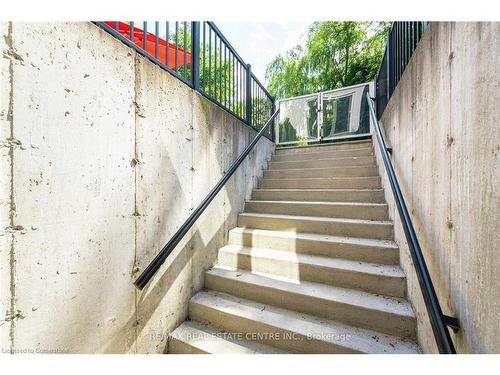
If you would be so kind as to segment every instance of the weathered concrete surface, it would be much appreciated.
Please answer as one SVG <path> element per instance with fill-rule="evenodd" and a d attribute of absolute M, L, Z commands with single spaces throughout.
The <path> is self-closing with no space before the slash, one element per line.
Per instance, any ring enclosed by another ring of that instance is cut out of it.
<path fill-rule="evenodd" d="M 139 293 L 131 283 L 201 200 L 255 133 L 233 117 L 197 94 L 181 82 L 136 54 L 123 44 L 90 23 L 1 23 L 0 100 L 1 174 L 0 178 L 1 304 L 1 348 L 7 351 L 49 351 L 79 353 L 110 352 L 158 353 L 164 350 L 168 333 L 186 318 L 189 298 L 203 285 L 203 272 L 215 262 L 217 248 L 225 244 L 227 235 L 273 151 L 273 144 L 265 138 L 259 141 L 254 152 L 198 221 L 191 233 L 178 247 L 145 290 Z"/>
<path fill-rule="evenodd" d="M 459 317 L 462 329 L 458 334 L 450 333 L 459 352 L 500 353 L 500 276 L 497 271 L 500 267 L 500 260 L 498 256 L 500 216 L 499 203 L 500 170 L 498 161 L 500 146 L 498 138 L 500 118 L 500 54 L 497 49 L 500 42 L 500 23 L 432 23 L 423 37 L 382 117 L 382 122 L 389 146 L 393 146 L 393 162 L 426 260 L 444 312 Z M 435 352 L 436 348 L 426 311 L 385 172 L 381 171 L 391 218 L 395 218 L 395 238 L 401 249 L 401 262 L 408 279 L 408 295 L 417 312 L 419 343 L 425 352 Z M 378 148 L 375 147 L 379 168 L 383 168 Z"/>

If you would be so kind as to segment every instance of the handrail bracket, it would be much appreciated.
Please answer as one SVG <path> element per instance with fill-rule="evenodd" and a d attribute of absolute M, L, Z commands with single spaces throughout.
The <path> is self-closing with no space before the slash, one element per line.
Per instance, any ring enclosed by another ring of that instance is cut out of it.
<path fill-rule="evenodd" d="M 459 320 L 455 317 L 450 316 L 446 315 L 443 315 L 444 320 L 447 326 L 451 328 L 455 334 L 456 333 L 460 330 L 461 327 L 460 326 Z"/>

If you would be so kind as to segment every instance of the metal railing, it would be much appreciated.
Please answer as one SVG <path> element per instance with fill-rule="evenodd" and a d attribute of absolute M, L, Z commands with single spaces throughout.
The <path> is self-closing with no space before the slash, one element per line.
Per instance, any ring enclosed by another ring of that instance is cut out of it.
<path fill-rule="evenodd" d="M 382 61 L 378 72 L 375 79 L 376 89 L 376 112 L 379 120 L 396 87 L 411 57 L 417 46 L 417 45 L 428 25 L 428 22 L 394 22 L 390 31 L 389 31 L 386 45 Z"/>
<path fill-rule="evenodd" d="M 273 113 L 252 141 L 232 164 L 227 171 L 188 218 L 180 227 L 158 254 L 144 270 L 136 280 L 134 284 L 138 289 L 142 290 L 158 270 L 178 244 L 186 234 L 222 188 L 244 160 L 259 140 L 269 129 L 280 109 Z"/>
<path fill-rule="evenodd" d="M 276 122 L 274 139 L 277 145 L 289 146 L 295 144 L 310 144 L 366 137 L 370 136 L 369 119 L 368 109 L 365 102 L 365 92 L 369 91 L 373 83 L 363 83 L 326 91 L 320 91 L 316 93 L 281 99 L 275 104 L 280 108 L 280 115 Z"/>
<path fill-rule="evenodd" d="M 443 314 L 421 249 L 402 193 L 393 167 L 389 155 L 389 150 L 382 135 L 378 121 L 376 117 L 372 100 L 367 92 L 366 97 L 369 106 L 370 114 L 380 150 L 399 214 L 411 255 L 430 321 L 439 352 L 445 354 L 457 354 L 448 330 L 447 325 L 455 331 L 459 329 L 459 324 L 457 319 Z"/>
<path fill-rule="evenodd" d="M 213 22 L 169 22 L 149 21 L 134 22 L 107 21 L 95 23 L 151 61 L 170 73 L 213 102 L 238 118 L 257 132 L 261 129 L 274 111 L 274 99 L 251 71 L 251 66 L 244 61 Z M 271 126 L 264 136 L 272 140 L 273 134 Z"/>

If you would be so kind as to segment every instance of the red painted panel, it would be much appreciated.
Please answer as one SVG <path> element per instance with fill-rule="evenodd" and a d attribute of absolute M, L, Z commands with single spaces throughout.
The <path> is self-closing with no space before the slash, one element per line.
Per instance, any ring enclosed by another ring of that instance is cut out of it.
<path fill-rule="evenodd" d="M 184 60 L 186 60 L 186 65 L 191 64 L 191 54 L 182 48 L 176 48 L 176 45 L 169 42 L 167 47 L 166 39 L 158 38 L 158 60 L 166 65 L 170 68 L 175 69 L 176 50 L 178 54 L 178 67 L 184 66 Z M 144 41 L 144 30 L 134 27 L 133 32 L 133 42 L 139 47 L 143 49 Z M 156 36 L 153 34 L 148 32 L 146 36 L 147 37 L 146 50 L 152 57 L 155 57 L 155 48 Z M 130 35 L 131 29 L 129 23 L 118 22 L 118 31 L 121 35 L 130 40 Z M 104 21 L 107 25 L 115 30 L 116 22 L 114 21 Z M 166 60 L 166 53 L 168 47 L 168 53 L 168 63 Z"/>

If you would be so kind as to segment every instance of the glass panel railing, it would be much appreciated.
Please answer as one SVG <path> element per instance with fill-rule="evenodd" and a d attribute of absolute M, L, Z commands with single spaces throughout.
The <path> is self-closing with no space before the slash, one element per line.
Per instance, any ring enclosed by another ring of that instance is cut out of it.
<path fill-rule="evenodd" d="M 366 136 L 370 134 L 369 112 L 366 104 L 363 99 L 368 91 L 370 84 L 362 84 L 308 95 L 284 99 L 279 101 L 280 115 L 275 128 L 277 143 L 283 145 L 315 143 L 340 139 Z"/>

